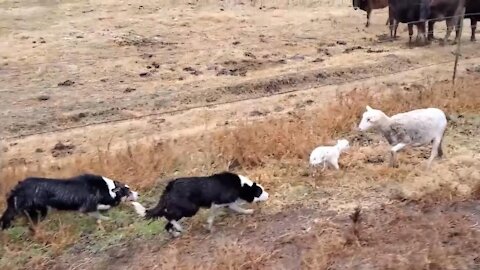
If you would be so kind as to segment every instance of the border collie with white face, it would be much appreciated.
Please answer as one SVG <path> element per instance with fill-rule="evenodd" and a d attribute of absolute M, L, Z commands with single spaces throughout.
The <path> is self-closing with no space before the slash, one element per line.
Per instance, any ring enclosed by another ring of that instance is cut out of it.
<path fill-rule="evenodd" d="M 168 222 L 164 228 L 176 238 L 183 230 L 178 221 L 185 217 L 192 217 L 198 212 L 200 208 L 210 208 L 210 212 L 207 222 L 207 227 L 211 232 L 213 222 L 220 208 L 228 208 L 236 212 L 244 214 L 253 214 L 253 209 L 244 209 L 239 205 L 261 201 L 266 201 L 269 195 L 263 187 L 244 176 L 228 172 L 223 172 L 209 176 L 178 178 L 170 181 L 167 185 L 158 203 L 154 208 L 146 210 L 140 203 L 136 202 L 132 203 L 137 213 L 141 216 L 150 219 L 165 217 Z"/>
<path fill-rule="evenodd" d="M 10 227 L 12 221 L 18 214 L 23 214 L 30 218 L 34 224 L 46 217 L 49 208 L 67 211 L 78 211 L 92 216 L 98 220 L 108 220 L 108 218 L 100 214 L 98 210 L 107 210 L 117 205 L 122 201 L 136 201 L 138 197 L 138 193 L 131 190 L 128 186 L 116 181 L 97 175 L 89 174 L 86 174 L 66 179 L 58 179 L 31 177 L 19 182 L 12 190 L 8 196 L 7 201 L 7 208 L 0 219 L 0 224 L 3 230 Z"/>

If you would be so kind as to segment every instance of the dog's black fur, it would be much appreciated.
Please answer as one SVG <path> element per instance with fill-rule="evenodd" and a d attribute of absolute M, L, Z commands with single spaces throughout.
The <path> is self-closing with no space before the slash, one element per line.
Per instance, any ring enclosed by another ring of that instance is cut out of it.
<path fill-rule="evenodd" d="M 268 193 L 264 191 L 262 187 L 252 181 L 250 184 L 242 184 L 241 176 L 228 172 L 222 172 L 211 176 L 178 178 L 170 181 L 167 185 L 158 203 L 154 208 L 146 210 L 144 214 L 146 219 L 151 219 L 164 217 L 169 221 L 164 228 L 170 232 L 173 226 L 171 221 L 177 221 L 184 217 L 192 217 L 198 212 L 200 208 L 210 208 L 213 204 L 218 205 L 230 204 L 240 200 L 251 203 L 259 199 L 263 195 L 268 197 Z"/>
<path fill-rule="evenodd" d="M 56 179 L 32 177 L 26 179 L 18 183 L 12 190 L 8 196 L 7 201 L 7 208 L 0 219 L 0 224 L 3 230 L 10 227 L 12 222 L 16 215 L 23 214 L 30 218 L 34 224 L 45 218 L 48 212 L 48 207 L 59 210 L 78 211 L 85 213 L 96 212 L 99 204 L 105 205 L 113 207 L 118 205 L 122 199 L 132 196 L 132 192 L 129 187 L 117 181 L 108 180 L 114 183 L 114 188 L 110 190 L 116 195 L 111 197 L 107 183 L 102 176 L 90 174 L 85 174 L 67 179 Z"/>

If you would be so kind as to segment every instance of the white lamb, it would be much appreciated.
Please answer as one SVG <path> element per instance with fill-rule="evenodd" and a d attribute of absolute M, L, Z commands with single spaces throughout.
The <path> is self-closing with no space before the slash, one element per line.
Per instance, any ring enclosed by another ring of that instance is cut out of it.
<path fill-rule="evenodd" d="M 373 129 L 383 135 L 391 146 L 390 166 L 397 167 L 397 160 L 396 153 L 403 148 L 407 146 L 411 146 L 415 147 L 429 144 L 433 142 L 431 154 L 426 167 L 429 169 L 434 158 L 443 156 L 442 145 L 443 136 L 447 125 L 447 121 L 445 113 L 441 109 L 433 108 L 419 109 L 397 114 L 389 117 L 379 110 L 366 106 L 366 110 L 363 115 L 358 128 L 362 131 Z"/>
<path fill-rule="evenodd" d="M 337 144 L 333 146 L 320 146 L 316 148 L 311 152 L 310 159 L 310 166 L 316 166 L 323 163 L 323 167 L 322 171 L 326 169 L 326 165 L 331 165 L 337 170 L 339 170 L 338 160 L 341 153 L 349 148 L 349 144 L 348 140 L 342 139 L 337 141 Z"/>

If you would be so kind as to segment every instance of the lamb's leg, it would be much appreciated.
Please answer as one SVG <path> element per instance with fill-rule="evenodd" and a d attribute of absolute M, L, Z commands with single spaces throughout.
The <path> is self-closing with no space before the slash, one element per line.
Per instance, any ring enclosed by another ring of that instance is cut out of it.
<path fill-rule="evenodd" d="M 229 208 L 234 211 L 238 213 L 245 214 L 253 214 L 254 210 L 252 209 L 244 209 L 240 207 L 237 203 L 232 203 L 228 205 Z"/>
<path fill-rule="evenodd" d="M 336 158 L 332 158 L 332 161 L 331 159 L 330 163 L 336 170 L 339 170 L 338 157 Z"/>
<path fill-rule="evenodd" d="M 392 147 L 391 150 L 390 166 L 393 167 L 397 167 L 397 161 L 396 152 L 397 152 L 402 149 L 407 145 L 403 143 L 398 143 L 398 144 Z"/>

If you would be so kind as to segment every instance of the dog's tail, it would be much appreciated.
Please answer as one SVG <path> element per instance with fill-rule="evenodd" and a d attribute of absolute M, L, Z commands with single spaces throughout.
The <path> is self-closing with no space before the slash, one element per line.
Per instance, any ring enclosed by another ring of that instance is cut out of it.
<path fill-rule="evenodd" d="M 146 209 L 144 206 L 137 202 L 130 202 L 133 206 L 135 211 L 138 215 L 147 219 L 162 218 L 165 214 L 164 208 L 165 210 L 164 204 L 162 198 L 158 204 L 154 208 L 150 209 Z"/>
<path fill-rule="evenodd" d="M 165 209 L 163 205 L 164 204 L 159 203 L 158 205 L 151 209 L 146 210 L 145 214 L 145 218 L 148 219 L 153 219 L 163 217 L 165 214 Z"/>
<path fill-rule="evenodd" d="M 132 202 L 132 204 L 134 208 L 136 213 L 140 216 L 145 218 L 146 219 L 151 219 L 160 218 L 166 215 L 166 211 L 168 198 L 169 194 L 172 189 L 172 182 L 170 182 L 166 187 L 158 203 L 154 208 L 148 209 L 147 209 L 139 203 L 137 202 Z"/>
<path fill-rule="evenodd" d="M 137 202 L 131 202 L 131 203 L 133 206 L 135 211 L 139 216 L 144 217 L 146 216 L 146 210 L 144 206 Z"/>

